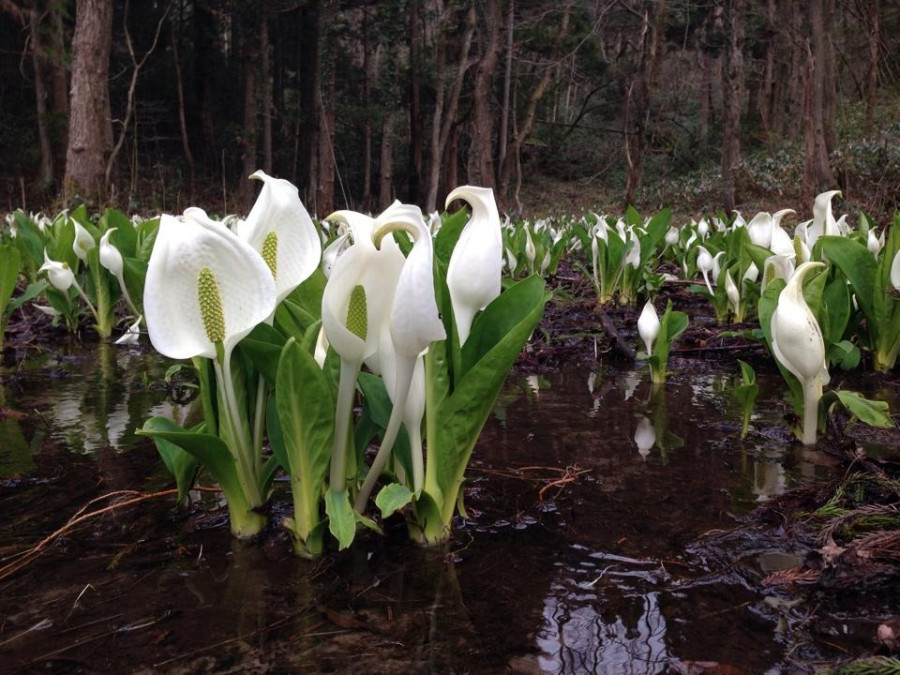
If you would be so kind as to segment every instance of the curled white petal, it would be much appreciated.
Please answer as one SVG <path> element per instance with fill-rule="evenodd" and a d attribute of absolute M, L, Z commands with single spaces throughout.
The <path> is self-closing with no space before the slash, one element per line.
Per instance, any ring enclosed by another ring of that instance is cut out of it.
<path fill-rule="evenodd" d="M 659 318 L 654 306 L 649 299 L 645 304 L 640 315 L 637 323 L 639 335 L 645 345 L 647 356 L 652 354 L 653 343 L 658 336 L 661 326 Z"/>
<path fill-rule="evenodd" d="M 256 251 L 221 223 L 211 220 L 202 209 L 192 208 L 185 211 L 183 221 L 167 214 L 161 217 L 158 233 L 147 271 L 144 295 L 145 316 L 151 342 L 156 350 L 171 358 L 216 357 L 216 350 L 205 329 L 198 298 L 198 279 L 202 269 L 209 268 L 216 282 L 224 316 L 225 337 L 223 341 L 226 352 L 275 310 L 275 284 L 269 268 Z"/>
<path fill-rule="evenodd" d="M 100 241 L 99 258 L 100 264 L 118 278 L 123 274 L 124 265 L 122 256 L 120 252 L 110 241 L 110 237 L 117 228 L 110 228 L 105 232 Z"/>
<path fill-rule="evenodd" d="M 501 273 L 503 257 L 503 249 L 499 215 L 492 189 L 472 186 L 461 186 L 452 191 L 447 198 L 447 204 L 458 199 L 468 202 L 472 209 L 470 220 L 464 228 L 454 249 L 448 266 L 447 283 L 460 342 L 462 345 L 468 337 L 475 314 L 486 307 L 501 292 Z"/>

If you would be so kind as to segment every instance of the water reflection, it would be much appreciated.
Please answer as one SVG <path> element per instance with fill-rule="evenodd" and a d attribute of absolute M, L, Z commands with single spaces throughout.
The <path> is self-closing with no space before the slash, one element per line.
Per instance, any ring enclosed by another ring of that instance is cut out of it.
<path fill-rule="evenodd" d="M 562 593 L 548 597 L 544 609 L 544 629 L 537 639 L 543 653 L 539 660 L 543 672 L 564 673 L 609 672 L 628 674 L 641 674 L 652 672 L 672 659 L 666 641 L 667 623 L 660 606 L 658 592 L 650 592 L 643 595 L 625 595 L 611 603 L 598 600 L 587 605 L 581 597 L 572 605 L 568 597 Z"/>

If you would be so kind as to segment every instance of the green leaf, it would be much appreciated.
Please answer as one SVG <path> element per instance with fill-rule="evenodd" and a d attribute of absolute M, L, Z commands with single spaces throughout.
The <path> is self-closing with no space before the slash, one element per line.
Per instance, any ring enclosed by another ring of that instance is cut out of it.
<path fill-rule="evenodd" d="M 309 312 L 300 305 L 288 298 L 286 298 L 277 308 L 275 314 L 275 327 L 286 337 L 292 337 L 298 340 L 301 340 L 309 327 L 316 323 L 318 319 L 313 313 Z"/>
<path fill-rule="evenodd" d="M 17 296 L 7 307 L 7 315 L 11 314 L 21 307 L 26 302 L 33 299 L 46 290 L 49 284 L 45 281 L 40 281 L 29 284 L 21 295 Z"/>
<path fill-rule="evenodd" d="M 270 385 L 275 385 L 279 366 L 279 362 L 285 342 L 284 336 L 272 326 L 262 323 L 254 328 L 239 344 L 242 353 L 250 359 L 254 366 Z"/>
<path fill-rule="evenodd" d="M 378 494 L 375 501 L 376 505 L 381 511 L 382 518 L 387 518 L 400 509 L 411 503 L 416 494 L 403 485 L 398 483 L 391 483 L 382 488 Z"/>
<path fill-rule="evenodd" d="M 347 490 L 336 491 L 329 488 L 325 493 L 325 502 L 326 510 L 329 520 L 329 530 L 339 543 L 339 550 L 343 550 L 350 546 L 355 536 L 356 522 L 355 513 L 351 504 L 349 494 Z"/>
<path fill-rule="evenodd" d="M 536 277 L 530 277 L 513 286 L 492 302 L 482 315 L 480 324 L 476 321 L 469 341 L 475 340 L 470 348 L 468 340 L 465 347 L 472 350 L 466 359 L 473 363 L 456 385 L 452 394 L 442 400 L 428 426 L 428 455 L 426 487 L 433 495 L 441 495 L 443 499 L 441 506 L 445 522 L 449 522 L 456 502 L 456 496 L 474 446 L 505 379 L 516 358 L 542 316 L 546 299 L 543 281 Z M 483 317 L 491 317 L 508 327 L 501 338 L 491 321 L 486 321 Z M 499 315 L 491 310 L 494 302 L 515 315 L 511 316 Z M 503 301 L 506 294 L 513 294 L 509 300 Z M 433 404 L 430 397 L 426 405 Z"/>
<path fill-rule="evenodd" d="M 887 402 L 867 399 L 857 392 L 837 390 L 834 392 L 838 399 L 851 414 L 869 426 L 887 428 L 896 426 L 890 416 L 889 406 Z"/>
<path fill-rule="evenodd" d="M 875 278 L 877 265 L 875 259 L 865 246 L 843 237 L 828 236 L 822 238 L 823 252 L 832 263 L 837 266 L 850 283 L 852 287 L 860 308 L 870 321 L 883 322 L 883 317 L 879 320 L 875 311 Z"/>
<path fill-rule="evenodd" d="M 324 490 L 334 432 L 334 404 L 326 377 L 312 356 L 292 338 L 285 345 L 279 362 L 276 385 L 278 418 L 284 445 L 293 494 L 295 529 L 305 538 L 319 521 L 319 499 Z"/>
<path fill-rule="evenodd" d="M 820 321 L 824 339 L 828 342 L 835 343 L 840 341 L 844 334 L 851 314 L 851 305 L 850 294 L 845 279 L 841 276 L 837 276 L 831 283 L 826 286 L 822 299 L 824 309 L 823 316 L 824 321 Z"/>
<path fill-rule="evenodd" d="M 4 313 L 10 301 L 17 284 L 19 274 L 21 265 L 21 256 L 19 251 L 13 242 L 4 242 L 0 247 L 0 313 Z"/>
<path fill-rule="evenodd" d="M 138 430 L 136 434 L 149 436 L 155 440 L 162 439 L 179 447 L 197 459 L 219 484 L 229 500 L 231 494 L 243 496 L 243 489 L 238 478 L 235 462 L 224 442 L 216 436 L 185 430 L 167 418 L 153 417 L 146 421 L 142 429 Z"/>
<path fill-rule="evenodd" d="M 469 215 L 467 210 L 463 208 L 451 215 L 444 214 L 441 227 L 435 238 L 434 247 L 434 255 L 443 265 L 447 265 L 458 240 L 469 219 Z"/>
<path fill-rule="evenodd" d="M 161 437 L 152 438 L 156 446 L 157 450 L 169 472 L 174 476 L 178 490 L 178 503 L 184 503 L 188 492 L 192 486 L 197 473 L 199 462 L 196 457 L 192 455 L 177 445 Z"/>
<path fill-rule="evenodd" d="M 549 298 L 544 295 L 544 281 L 538 275 L 532 275 L 515 284 L 495 298 L 474 321 L 470 335 L 462 349 L 462 370 L 455 378 L 461 379 L 478 360 L 502 340 L 517 323 L 535 307 L 542 307 Z M 523 347 L 519 345 L 515 354 Z"/>

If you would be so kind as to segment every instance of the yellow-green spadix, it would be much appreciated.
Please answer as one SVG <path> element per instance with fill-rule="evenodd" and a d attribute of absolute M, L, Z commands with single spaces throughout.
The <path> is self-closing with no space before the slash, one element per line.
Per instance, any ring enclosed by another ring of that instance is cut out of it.
<path fill-rule="evenodd" d="M 263 258 L 247 243 L 221 223 L 213 220 L 200 208 L 189 208 L 182 219 L 169 215 L 161 216 L 158 233 L 148 266 L 144 294 L 145 317 L 151 342 L 156 350 L 170 358 L 183 359 L 198 356 L 213 358 L 217 356 L 216 342 L 221 342 L 226 355 L 247 334 L 274 311 L 276 296 L 275 281 Z"/>

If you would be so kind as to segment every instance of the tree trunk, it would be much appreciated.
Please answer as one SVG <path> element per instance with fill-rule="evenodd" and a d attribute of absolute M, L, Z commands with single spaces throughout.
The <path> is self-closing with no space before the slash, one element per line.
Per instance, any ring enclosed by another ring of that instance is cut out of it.
<path fill-rule="evenodd" d="M 273 170 L 272 126 L 272 114 L 273 110 L 272 99 L 271 75 L 269 30 L 267 17 L 264 12 L 260 22 L 259 44 L 260 54 L 260 68 L 262 108 L 262 143 L 263 169 L 266 173 L 271 175 Z"/>
<path fill-rule="evenodd" d="M 821 72 L 822 80 L 822 94 L 823 100 L 822 107 L 824 135 L 827 153 L 830 155 L 837 148 L 836 117 L 836 85 L 836 55 L 837 49 L 834 43 L 835 17 L 835 0 L 824 0 L 822 7 L 823 12 L 822 21 L 822 35 L 813 34 L 814 41 L 821 39 L 822 44 L 819 48 L 814 45 L 813 49 L 817 53 L 816 60 L 822 64 Z M 821 48 L 821 61 L 819 54 Z"/>
<path fill-rule="evenodd" d="M 327 90 L 324 96 L 319 96 L 319 108 L 320 112 L 318 156 L 318 178 L 316 204 L 318 212 L 324 216 L 334 211 L 334 199 L 335 163 L 333 147 L 335 116 L 334 112 L 335 90 L 335 67 L 332 63 L 327 76 Z"/>
<path fill-rule="evenodd" d="M 545 67 L 543 75 L 529 97 L 525 109 L 525 113 L 521 123 L 517 125 L 517 130 L 513 138 L 510 149 L 510 156 L 519 158 L 521 150 L 533 129 L 538 105 L 546 92 L 554 76 L 561 46 L 569 31 L 571 5 L 566 3 L 560 22 L 559 28 L 555 33 L 554 41 L 550 51 L 549 64 Z M 507 162 L 501 171 L 499 192 L 505 199 L 508 191 L 512 166 L 512 162 Z M 664 11 L 664 2 L 661 6 L 661 11 Z"/>
<path fill-rule="evenodd" d="M 106 164 L 106 153 L 110 143 L 110 128 L 108 82 L 109 60 L 112 37 L 113 0 L 80 0 L 76 7 L 76 24 L 73 38 L 71 108 L 65 179 L 65 190 L 68 195 L 79 194 L 91 203 L 98 204 L 105 190 L 104 179 Z"/>
<path fill-rule="evenodd" d="M 178 45 L 179 37 L 174 25 L 170 33 L 176 80 L 176 89 L 178 100 L 179 125 L 183 152 L 188 169 L 189 190 L 188 201 L 193 202 L 195 174 L 195 165 L 193 155 L 191 150 L 185 113 L 184 91 L 181 64 Z"/>
<path fill-rule="evenodd" d="M 825 90 L 824 56 L 822 52 L 826 47 L 827 41 L 823 38 L 824 0 L 809 0 L 809 26 L 811 39 L 807 44 L 807 82 L 805 102 L 805 113 L 806 167 L 805 178 L 807 193 L 811 197 L 834 186 L 834 179 L 830 167 L 824 120 Z"/>
<path fill-rule="evenodd" d="M 469 53 L 474 33 L 476 16 L 474 5 L 466 13 L 465 28 L 459 41 L 459 52 L 455 77 L 448 94 L 443 80 L 446 73 L 446 53 L 448 42 L 446 34 L 440 36 L 436 57 L 436 64 L 438 87 L 436 94 L 435 110 L 432 123 L 432 134 L 430 158 L 428 191 L 425 203 L 427 212 L 435 211 L 437 205 L 441 174 L 441 170 L 449 137 L 457 122 L 460 96 L 463 88 L 466 73 L 470 66 Z"/>
<path fill-rule="evenodd" d="M 740 122 L 743 76 L 743 50 L 745 31 L 746 9 L 746 0 L 729 0 L 726 4 L 726 34 L 728 38 L 724 76 L 722 174 L 723 182 L 723 198 L 725 209 L 731 212 L 735 207 L 736 200 L 735 189 L 735 175 L 736 167 L 740 160 Z"/>
<path fill-rule="evenodd" d="M 481 4 L 484 14 L 480 28 L 481 37 L 480 42 L 481 56 L 476 69 L 472 94 L 472 127 L 468 182 L 485 187 L 496 187 L 494 167 L 493 121 L 494 117 L 491 108 L 492 86 L 502 46 L 501 37 L 502 15 L 500 0 L 486 0 Z"/>
<path fill-rule="evenodd" d="M 393 144 L 394 140 L 393 127 L 394 119 L 396 114 L 394 110 L 388 109 L 385 113 L 382 129 L 380 152 L 379 206 L 381 210 L 386 209 L 393 200 L 392 186 L 393 176 Z"/>
<path fill-rule="evenodd" d="M 763 62 L 763 77 L 759 101 L 759 111 L 762 142 L 768 142 L 771 136 L 773 95 L 775 63 L 775 43 L 777 31 L 776 20 L 776 0 L 767 0 L 764 18 L 764 29 L 763 39 L 765 44 Z"/>
<path fill-rule="evenodd" d="M 498 143 L 499 149 L 499 164 L 501 176 L 508 175 L 507 162 L 507 155 L 508 133 L 510 114 L 510 95 L 512 75 L 512 67 L 514 47 L 514 36 L 515 0 L 509 0 L 507 12 L 507 20 L 506 33 L 507 37 L 505 54 L 503 88 L 500 127 Z"/>
<path fill-rule="evenodd" d="M 880 22 L 880 0 L 868 0 L 865 4 L 866 13 L 865 22 L 868 39 L 868 64 L 866 84 L 865 133 L 870 134 L 873 128 L 877 86 L 878 82 L 879 68 Z"/>
<path fill-rule="evenodd" d="M 40 160 L 39 183 L 42 191 L 47 190 L 52 184 L 54 180 L 54 167 L 50 125 L 47 101 L 48 95 L 46 79 L 49 70 L 46 66 L 48 60 L 46 56 L 47 51 L 44 45 L 44 31 L 41 25 L 41 16 L 37 7 L 33 7 L 29 13 L 29 20 L 32 39 L 32 60 L 34 72 L 34 83 L 36 102 L 36 115 L 40 153 Z"/>
<path fill-rule="evenodd" d="M 419 26 L 419 0 L 412 0 L 408 3 L 409 19 L 409 130 L 410 136 L 408 170 L 408 200 L 414 203 L 419 203 L 422 168 L 423 130 L 420 101 L 420 88 L 419 77 L 421 68 Z"/>
<path fill-rule="evenodd" d="M 240 208 L 246 213 L 252 204 L 254 196 L 255 188 L 253 181 L 247 180 L 249 176 L 257 170 L 257 137 L 258 133 L 257 112 L 257 66 L 256 55 L 258 48 L 258 29 L 247 25 L 246 30 L 242 31 L 243 43 L 242 48 L 243 76 L 243 127 L 241 135 L 242 167 L 242 173 L 239 184 Z"/>
<path fill-rule="evenodd" d="M 301 26 L 296 57 L 297 87 L 301 106 L 297 126 L 297 149 L 294 176 L 294 182 L 299 188 L 305 204 L 314 204 L 317 184 L 317 167 L 316 152 L 318 147 L 319 123 L 319 89 L 321 56 L 319 43 L 321 31 L 323 9 L 320 0 L 313 0 L 301 8 Z M 313 205 L 313 210 L 323 216 L 327 214 L 321 212 Z"/>
<path fill-rule="evenodd" d="M 651 10 L 649 6 L 645 9 L 641 34 L 642 38 L 638 54 L 638 62 L 627 90 L 624 106 L 623 119 L 626 158 L 627 164 L 625 200 L 625 206 L 632 205 L 642 178 L 647 148 L 652 105 L 651 96 L 655 88 L 658 65 L 661 49 L 661 39 L 666 24 L 667 4 L 666 0 L 660 0 L 656 3 L 655 14 L 651 16 Z"/>
<path fill-rule="evenodd" d="M 361 203 L 361 210 L 366 211 L 371 211 L 372 203 L 372 141 L 373 131 L 370 111 L 371 101 L 371 82 L 373 63 L 377 64 L 377 56 L 372 58 L 370 42 L 370 26 L 369 13 L 364 11 L 362 22 L 363 43 L 362 86 L 362 99 L 365 115 L 363 126 L 363 189 Z"/>

